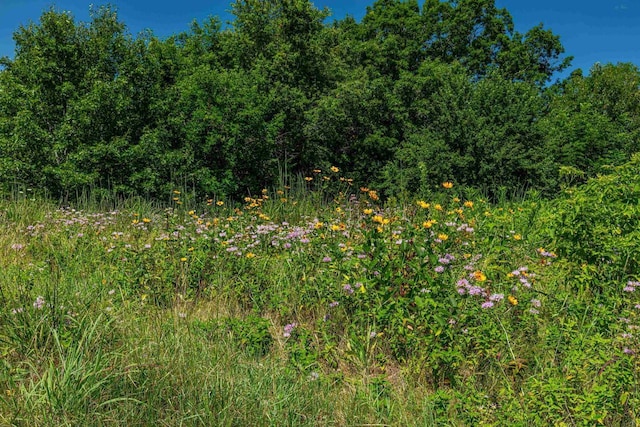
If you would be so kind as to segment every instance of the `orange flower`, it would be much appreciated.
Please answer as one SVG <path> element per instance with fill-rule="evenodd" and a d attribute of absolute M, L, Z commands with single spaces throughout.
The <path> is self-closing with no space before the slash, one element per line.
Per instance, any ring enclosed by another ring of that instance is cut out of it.
<path fill-rule="evenodd" d="M 447 182 L 443 182 L 442 185 L 443 187 L 447 189 L 451 189 L 453 187 L 453 183 L 448 181 Z"/>

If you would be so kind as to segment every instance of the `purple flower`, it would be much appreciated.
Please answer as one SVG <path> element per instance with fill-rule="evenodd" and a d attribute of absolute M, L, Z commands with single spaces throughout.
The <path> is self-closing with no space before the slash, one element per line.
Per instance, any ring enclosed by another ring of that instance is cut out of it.
<path fill-rule="evenodd" d="M 484 293 L 484 289 L 480 287 L 476 286 L 471 286 L 468 291 L 470 295 L 481 295 Z"/>
<path fill-rule="evenodd" d="M 536 299 L 532 299 L 531 302 L 531 303 L 534 307 L 538 307 L 538 309 L 541 305 L 541 304 L 540 300 Z"/>
<path fill-rule="evenodd" d="M 463 278 L 457 281 L 456 286 L 461 287 L 468 287 L 469 285 L 469 283 L 467 279 Z"/>
<path fill-rule="evenodd" d="M 497 302 L 498 302 L 504 299 L 504 294 L 494 293 L 489 297 L 490 301 Z"/>
<path fill-rule="evenodd" d="M 626 347 L 624 347 L 623 352 L 626 354 L 630 355 L 635 354 L 635 350 L 634 352 L 633 350 Z"/>
<path fill-rule="evenodd" d="M 350 284 L 346 284 L 343 286 L 343 290 L 349 294 L 353 294 L 354 292 L 354 291 Z"/>
<path fill-rule="evenodd" d="M 33 305 L 36 309 L 41 309 L 44 307 L 45 301 L 43 297 L 42 296 L 38 296 L 34 302 Z"/>
<path fill-rule="evenodd" d="M 436 267 L 435 268 L 435 272 L 437 273 L 441 273 L 445 271 L 445 267 L 441 265 L 440 265 Z"/>
<path fill-rule="evenodd" d="M 338 303 L 340 302 L 334 301 L 330 303 L 329 306 L 330 308 L 334 308 L 338 306 L 340 304 Z"/>
<path fill-rule="evenodd" d="M 535 315 L 539 314 L 539 311 L 536 309 L 533 308 L 529 309 L 529 311 L 530 313 Z"/>
<path fill-rule="evenodd" d="M 371 331 L 369 335 L 369 338 L 372 339 L 376 337 L 377 335 L 378 334 L 374 331 Z"/>
<path fill-rule="evenodd" d="M 297 325 L 297 323 L 293 322 L 295 323 L 288 324 L 284 327 L 284 331 L 283 336 L 288 338 L 289 337 L 290 337 L 292 332 Z"/>
<path fill-rule="evenodd" d="M 486 309 L 490 308 L 494 306 L 494 303 L 491 301 L 486 301 L 480 306 L 484 309 Z"/>
<path fill-rule="evenodd" d="M 327 263 L 332 261 L 332 260 L 329 256 L 325 256 L 322 260 L 322 262 L 323 262 Z"/>

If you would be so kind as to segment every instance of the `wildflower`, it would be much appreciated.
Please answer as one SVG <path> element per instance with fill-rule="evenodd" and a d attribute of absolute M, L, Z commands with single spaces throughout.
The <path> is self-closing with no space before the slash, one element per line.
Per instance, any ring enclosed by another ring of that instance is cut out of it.
<path fill-rule="evenodd" d="M 334 301 L 330 303 L 329 306 L 330 308 L 334 308 L 338 306 L 340 304 L 338 303 L 340 302 Z"/>
<path fill-rule="evenodd" d="M 316 372 L 311 372 L 309 375 L 309 380 L 311 381 L 315 381 L 319 379 L 319 374 Z"/>
<path fill-rule="evenodd" d="M 288 324 L 284 327 L 284 331 L 283 336 L 288 338 L 289 336 L 290 338 L 291 334 L 296 326 L 297 326 L 297 323 L 292 323 Z"/>
<path fill-rule="evenodd" d="M 255 256 L 257 255 L 251 252 L 249 252 L 246 254 L 246 258 L 250 258 L 249 259 L 257 257 Z"/>
<path fill-rule="evenodd" d="M 43 297 L 42 296 L 38 296 L 34 302 L 33 305 L 33 307 L 37 309 L 41 309 L 44 307 L 45 301 Z"/>
<path fill-rule="evenodd" d="M 332 258 L 328 256 L 326 256 L 322 259 L 322 263 L 323 262 L 327 263 L 332 261 Z"/>
<path fill-rule="evenodd" d="M 453 184 L 454 183 L 446 181 L 448 182 L 443 182 L 442 185 L 445 189 L 451 189 L 453 186 Z"/>
<path fill-rule="evenodd" d="M 436 204 L 435 206 L 434 204 L 434 209 L 440 211 L 444 210 L 443 209 L 443 208 L 440 204 Z"/>
<path fill-rule="evenodd" d="M 316 222 L 314 225 L 314 227 L 315 229 L 319 229 L 323 227 L 324 225 L 324 223 L 322 222 Z"/>
<path fill-rule="evenodd" d="M 371 215 L 373 213 L 373 209 L 364 209 L 363 212 L 366 215 Z"/>
<path fill-rule="evenodd" d="M 623 352 L 626 354 L 631 355 L 635 353 L 634 351 L 626 347 L 624 347 Z"/>
<path fill-rule="evenodd" d="M 441 265 L 438 266 L 434 268 L 436 269 L 434 269 L 436 273 L 441 273 L 445 271 L 445 267 Z"/>
<path fill-rule="evenodd" d="M 217 201 L 216 204 L 218 206 L 223 206 L 224 204 L 224 202 L 222 201 Z"/>
<path fill-rule="evenodd" d="M 350 284 L 346 284 L 343 286 L 343 290 L 349 294 L 353 294 L 354 292 L 354 291 Z"/>
<path fill-rule="evenodd" d="M 419 206 L 424 209 L 428 209 L 430 206 L 430 204 L 425 202 L 421 200 L 416 202 L 418 206 Z"/>
<path fill-rule="evenodd" d="M 442 241 L 446 241 L 448 239 L 448 235 L 443 233 L 439 233 L 441 234 L 438 234 L 438 239 L 440 239 Z"/>
<path fill-rule="evenodd" d="M 487 278 L 485 274 L 482 271 L 478 270 L 473 273 L 472 274 L 476 281 L 481 282 L 483 282 L 487 280 Z"/>
<path fill-rule="evenodd" d="M 150 223 L 151 221 L 151 219 L 146 217 L 142 219 L 143 223 Z"/>
<path fill-rule="evenodd" d="M 485 301 L 481 306 L 481 308 L 486 309 L 490 308 L 494 306 L 494 303 L 491 301 Z"/>
<path fill-rule="evenodd" d="M 509 303 L 515 306 L 518 304 L 518 301 L 514 296 L 510 295 L 509 294 L 508 299 Z"/>
<path fill-rule="evenodd" d="M 490 300 L 494 302 L 498 302 L 504 299 L 504 294 L 497 293 L 493 293 L 489 298 Z"/>
<path fill-rule="evenodd" d="M 465 207 L 469 208 L 473 208 L 474 204 L 474 202 L 472 201 L 465 201 L 464 204 Z"/>
<path fill-rule="evenodd" d="M 374 190 L 369 190 L 368 193 L 369 197 L 373 200 L 375 201 L 379 200 L 379 197 L 376 191 Z"/>
<path fill-rule="evenodd" d="M 514 234 L 513 237 L 514 240 L 518 240 L 516 241 L 522 240 L 522 235 L 520 234 Z"/>
<path fill-rule="evenodd" d="M 313 177 L 305 177 L 305 179 L 304 177 L 305 181 L 309 182 L 313 180 Z"/>
<path fill-rule="evenodd" d="M 186 262 L 187 260 L 187 258 L 185 257 L 183 257 L 181 258 L 180 259 L 181 262 Z"/>
<path fill-rule="evenodd" d="M 430 220 L 423 222 L 423 224 L 422 224 L 424 228 L 431 228 L 434 224 L 438 223 L 434 220 Z"/>
<path fill-rule="evenodd" d="M 534 307 L 538 307 L 538 309 L 541 305 L 541 302 L 537 299 L 533 299 L 530 301 L 531 303 Z"/>
<path fill-rule="evenodd" d="M 24 247 L 24 245 L 22 244 L 12 244 L 11 247 L 14 250 L 19 251 L 23 249 Z"/>
<path fill-rule="evenodd" d="M 313 172 L 317 174 L 321 173 L 321 170 L 319 169 L 314 169 Z"/>
<path fill-rule="evenodd" d="M 469 295 L 480 295 L 484 294 L 484 289 L 478 286 L 471 286 L 468 290 Z"/>
<path fill-rule="evenodd" d="M 333 166 L 330 168 L 332 172 L 336 173 L 339 172 L 339 168 L 335 166 Z"/>

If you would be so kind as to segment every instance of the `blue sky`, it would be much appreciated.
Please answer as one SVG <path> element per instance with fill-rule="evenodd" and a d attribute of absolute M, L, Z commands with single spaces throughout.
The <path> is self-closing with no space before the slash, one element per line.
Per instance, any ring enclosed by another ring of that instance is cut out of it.
<path fill-rule="evenodd" d="M 596 62 L 606 63 L 632 62 L 640 66 L 640 0 L 496 0 L 496 6 L 507 8 L 512 15 L 518 31 L 524 32 L 533 26 L 542 23 L 559 35 L 567 53 L 574 56 L 572 69 L 581 68 L 586 71 Z M 219 16 L 224 20 L 230 19 L 229 11 L 231 0 L 184 0 L 179 2 L 166 0 L 111 0 L 110 3 L 117 7 L 120 19 L 127 25 L 130 32 L 135 34 L 144 29 L 151 29 L 157 36 L 164 37 L 187 29 L 190 22 L 196 19 L 200 21 L 211 15 Z M 89 0 L 0 0 L 0 55 L 12 57 L 14 48 L 12 35 L 19 25 L 38 20 L 41 12 L 53 4 L 59 10 L 71 11 L 77 21 L 88 21 Z M 364 15 L 367 5 L 373 4 L 373 0 L 314 0 L 316 7 L 329 7 L 337 19 L 349 14 L 359 19 Z M 95 0 L 95 4 L 103 4 L 102 0 Z"/>

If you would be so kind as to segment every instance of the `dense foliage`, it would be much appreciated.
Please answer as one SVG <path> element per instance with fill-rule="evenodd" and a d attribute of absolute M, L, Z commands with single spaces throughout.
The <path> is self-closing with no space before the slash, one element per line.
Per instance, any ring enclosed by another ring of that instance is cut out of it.
<path fill-rule="evenodd" d="M 550 85 L 553 75 L 570 65 L 558 36 L 539 25 L 523 34 L 515 31 L 509 11 L 495 7 L 494 0 L 424 1 L 376 0 L 359 23 L 349 17 L 329 23 L 329 11 L 317 9 L 309 0 L 236 0 L 231 7 L 235 17 L 227 28 L 213 17 L 163 41 L 149 32 L 133 37 L 110 6 L 92 9 L 90 23 L 77 23 L 69 13 L 47 9 L 36 23 L 20 26 L 14 34 L 15 58 L 0 61 L 0 183 L 6 186 L 20 184 L 66 198 L 85 188 L 120 194 L 138 194 L 166 198 L 174 186 L 189 187 L 199 196 L 241 196 L 278 183 L 282 176 L 309 175 L 314 168 L 336 165 L 352 172 L 357 183 L 375 186 L 386 194 L 427 193 L 445 179 L 485 190 L 492 196 L 502 191 L 535 188 L 552 195 L 561 185 L 585 179 L 628 159 L 640 143 L 640 72 L 634 64 L 595 65 L 587 77 L 578 71 L 565 80 Z"/>
<path fill-rule="evenodd" d="M 640 327 L 640 236 L 639 229 L 640 155 L 629 162 L 578 187 L 570 187 L 552 202 L 530 194 L 526 200 L 490 204 L 467 189 L 445 181 L 441 193 L 406 204 L 383 202 L 371 187 L 350 192 L 337 167 L 314 174 L 328 179 L 301 180 L 294 188 L 265 189 L 241 204 L 223 200 L 189 201 L 181 190 L 173 190 L 172 207 L 159 209 L 134 197 L 115 207 L 58 208 L 26 193 L 0 203 L 0 349 L 0 423 L 4 425 L 310 425 L 519 425 L 632 426 L 640 420 L 640 342 L 637 332 Z"/>

